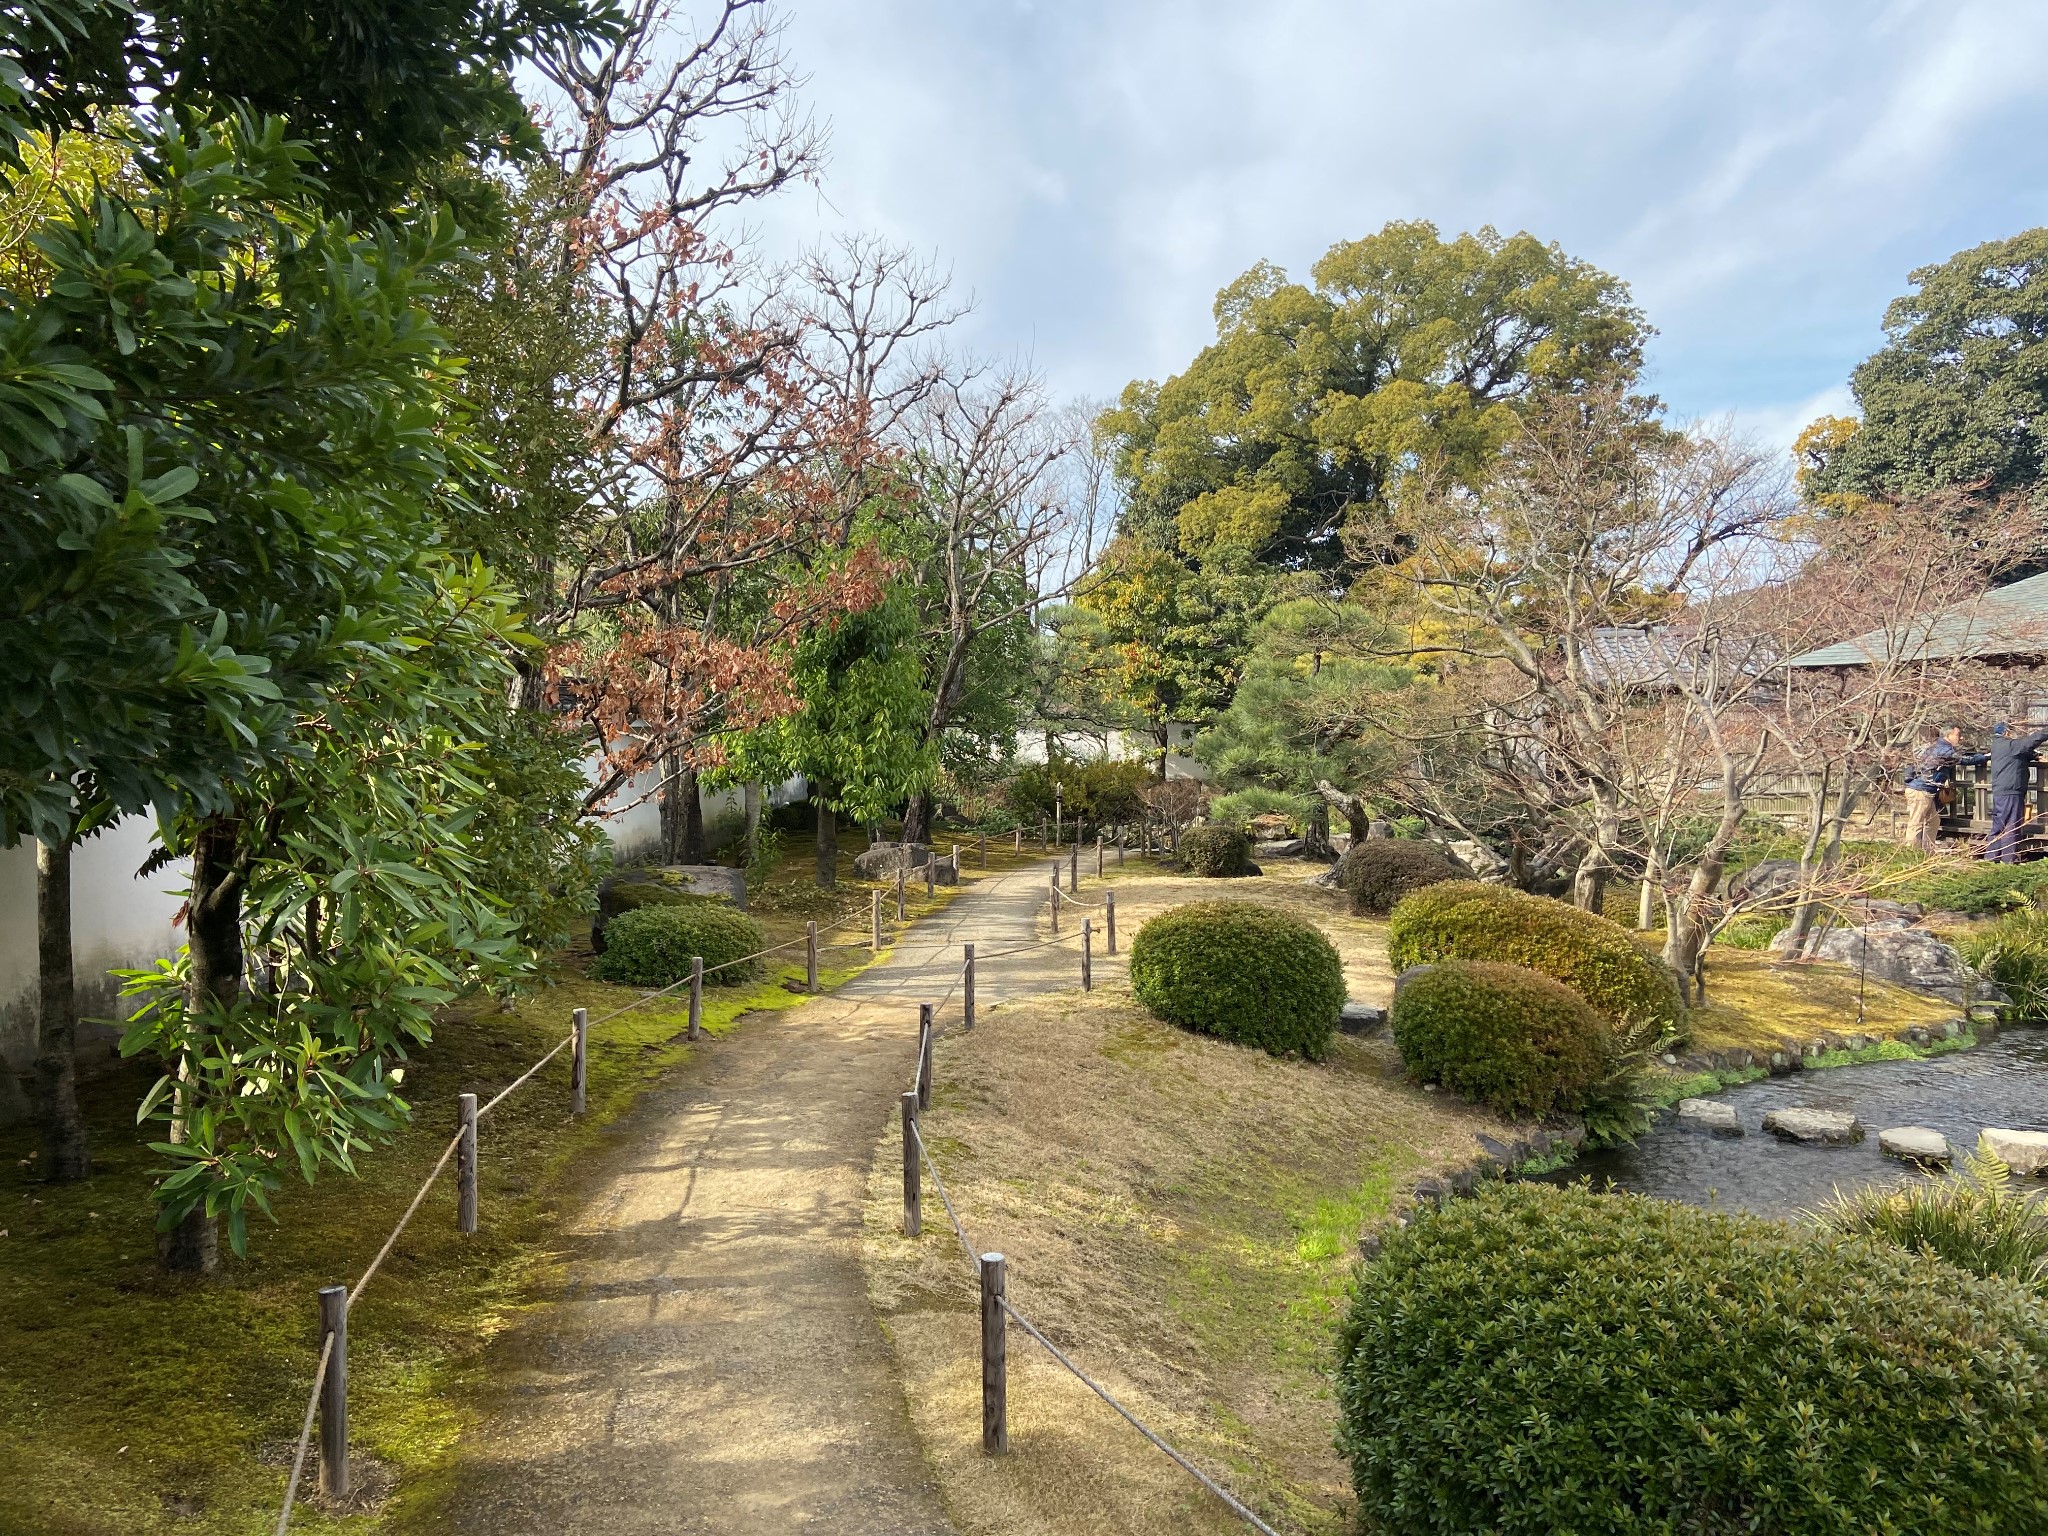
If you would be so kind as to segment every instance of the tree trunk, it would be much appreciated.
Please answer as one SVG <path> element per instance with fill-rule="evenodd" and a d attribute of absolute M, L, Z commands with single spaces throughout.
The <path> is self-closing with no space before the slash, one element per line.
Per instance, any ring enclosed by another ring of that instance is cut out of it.
<path fill-rule="evenodd" d="M 1688 1003 L 1702 1001 L 1704 996 L 1704 956 L 1711 929 L 1705 918 L 1705 904 L 1718 888 L 1725 871 L 1727 853 L 1741 829 L 1746 812 L 1738 791 L 1726 795 L 1721 819 L 1694 866 L 1683 900 L 1667 903 L 1667 937 L 1663 953 L 1664 960 L 1677 975 Z M 1733 771 L 1723 769 L 1730 779 Z"/>
<path fill-rule="evenodd" d="M 1329 809 L 1327 803 L 1319 798 L 1312 803 L 1304 843 L 1304 855 L 1316 859 L 1328 858 L 1332 852 L 1329 834 Z"/>
<path fill-rule="evenodd" d="M 917 791 L 907 799 L 903 820 L 902 841 L 906 843 L 930 843 L 933 817 L 933 797 L 929 791 Z"/>
<path fill-rule="evenodd" d="M 764 786 L 758 781 L 751 781 L 744 786 L 743 799 L 745 822 L 744 865 L 750 868 L 759 860 L 761 821 Z"/>
<path fill-rule="evenodd" d="M 1621 816 L 1619 802 L 1610 786 L 1595 784 L 1593 788 L 1594 810 L 1594 826 L 1587 850 L 1574 874 L 1573 903 L 1583 910 L 1598 914 L 1603 910 L 1608 879 L 1615 868 L 1610 851 L 1619 840 Z"/>
<path fill-rule="evenodd" d="M 83 1180 L 90 1173 L 89 1142 L 76 1097 L 76 1012 L 71 924 L 71 842 L 37 843 L 37 904 L 40 1026 L 35 1064 L 36 1108 L 42 1134 L 40 1172 L 51 1183 Z"/>
<path fill-rule="evenodd" d="M 243 882 L 238 860 L 239 822 L 223 815 L 204 822 L 195 836 L 186 923 L 190 961 L 186 1003 L 189 1031 L 198 1036 L 213 1008 L 231 1007 L 242 991 L 244 964 L 240 918 Z M 212 1273 L 218 1266 L 218 1236 L 215 1221 L 198 1206 L 171 1230 L 158 1233 L 157 1248 L 160 1265 L 175 1273 Z M 180 1060 L 170 1139 L 174 1143 L 187 1140 L 189 1119 L 197 1107 L 192 1101 L 190 1060 Z"/>
<path fill-rule="evenodd" d="M 1647 856 L 1645 870 L 1640 882 L 1636 928 L 1641 931 L 1649 931 L 1653 925 L 1654 909 L 1654 899 L 1662 880 L 1662 870 L 1661 857 L 1654 847 Z"/>
<path fill-rule="evenodd" d="M 697 769 L 685 765 L 679 753 L 668 757 L 660 803 L 663 863 L 700 864 L 706 862 L 703 816 Z"/>
<path fill-rule="evenodd" d="M 1156 771 L 1158 780 L 1163 784 L 1168 778 L 1168 761 L 1170 742 L 1170 724 L 1163 719 L 1154 721 L 1152 728 L 1156 746 Z"/>
<path fill-rule="evenodd" d="M 829 889 L 836 887 L 837 858 L 838 850 L 836 813 L 827 800 L 817 795 L 815 785 L 813 789 L 816 818 L 815 846 L 816 882 L 820 888 Z"/>
<path fill-rule="evenodd" d="M 1317 793 L 1323 802 L 1338 809 L 1345 815 L 1353 848 L 1363 844 L 1369 837 L 1372 818 L 1372 808 L 1362 797 L 1346 794 L 1338 790 L 1326 780 L 1319 780 L 1317 786 Z"/>

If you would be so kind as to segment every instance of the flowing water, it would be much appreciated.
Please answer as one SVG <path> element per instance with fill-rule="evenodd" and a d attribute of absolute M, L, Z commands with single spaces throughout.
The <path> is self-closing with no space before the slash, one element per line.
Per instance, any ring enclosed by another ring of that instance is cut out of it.
<path fill-rule="evenodd" d="M 1877 1149 L 1881 1129 L 1922 1124 L 1944 1132 L 1960 1157 L 1972 1150 L 1983 1127 L 2048 1131 L 2048 1029 L 2013 1027 L 1985 1045 L 1925 1060 L 1883 1062 L 1801 1073 L 1727 1089 L 1717 1098 L 1735 1109 L 1745 1135 L 1722 1138 L 1678 1126 L 1668 1114 L 1634 1146 L 1588 1153 L 1556 1176 L 1561 1182 L 1590 1176 L 1596 1185 L 1770 1216 L 1789 1216 L 1823 1203 L 1835 1189 L 1902 1181 L 1919 1175 Z M 1767 1111 L 1794 1106 L 1850 1111 L 1864 1123 L 1865 1141 L 1845 1147 L 1813 1147 L 1783 1141 L 1760 1128 Z"/>

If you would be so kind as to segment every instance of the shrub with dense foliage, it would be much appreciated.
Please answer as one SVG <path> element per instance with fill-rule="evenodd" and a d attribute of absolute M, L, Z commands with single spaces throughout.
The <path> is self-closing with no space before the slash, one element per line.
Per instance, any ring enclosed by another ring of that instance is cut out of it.
<path fill-rule="evenodd" d="M 591 964 L 590 974 L 598 979 L 646 987 L 666 987 L 690 976 L 692 956 L 704 957 L 707 984 L 731 985 L 760 976 L 763 968 L 759 960 L 731 964 L 766 947 L 761 926 L 729 904 L 712 898 L 681 896 L 662 904 L 639 906 L 621 913 L 606 928 L 606 951 Z"/>
<path fill-rule="evenodd" d="M 2012 1188 L 2007 1167 L 1995 1158 L 1971 1156 L 1962 1171 L 1914 1180 L 1903 1186 L 1868 1186 L 1837 1196 L 1820 1209 L 1820 1219 L 1833 1231 L 1874 1237 L 1910 1252 L 1928 1253 L 1979 1276 L 2007 1278 L 2048 1296 L 2048 1196 Z"/>
<path fill-rule="evenodd" d="M 1623 1049 L 1634 1049 L 1680 1027 L 1685 1008 L 1674 978 L 1662 963 L 1639 947 L 1619 924 L 1555 900 L 1470 881 L 1451 881 L 1429 886 L 1404 898 L 1394 907 L 1389 929 L 1389 952 L 1396 970 L 1452 959 L 1509 963 L 1540 971 L 1572 988 L 1610 1022 Z"/>
<path fill-rule="evenodd" d="M 1352 910 L 1356 914 L 1384 917 L 1409 893 L 1432 885 L 1460 879 L 1461 873 L 1433 844 L 1407 839 L 1374 839 L 1358 843 L 1343 856 L 1337 880 L 1350 897 Z"/>
<path fill-rule="evenodd" d="M 2019 1289 L 1868 1243 L 1654 1199 L 1532 1184 L 1493 1185 L 1386 1235 L 1382 1256 L 1362 1268 L 1339 1352 L 1340 1447 L 1349 1458 L 1364 1524 L 1387 1531 L 1533 1536 L 1700 1532 L 1796 1536 L 1825 1532 L 1926 1536 L 2048 1530 L 2048 1311 Z"/>
<path fill-rule="evenodd" d="M 1443 962 L 1404 983 L 1391 1011 L 1391 1029 L 1406 1066 L 1418 1078 L 1436 1082 L 1511 1119 L 1579 1111 L 1589 1090 L 1609 1073 L 1616 1055 L 1612 1033 L 1605 1021 L 1575 991 L 1541 973 L 1514 964 Z"/>
<path fill-rule="evenodd" d="M 2012 999 L 2007 1016 L 2023 1021 L 2048 1021 L 2048 911 L 2032 906 L 2006 914 L 1987 933 L 1971 935 L 1960 946 L 1964 959 L 1983 976 L 2001 987 Z"/>
<path fill-rule="evenodd" d="M 1286 818 L 1290 833 L 1298 837 L 1305 833 L 1310 819 L 1310 804 L 1306 797 L 1260 786 L 1252 786 L 1221 795 L 1210 801 L 1209 814 L 1219 821 L 1246 824 L 1261 816 L 1280 816 Z"/>
<path fill-rule="evenodd" d="M 1248 875 L 1251 871 L 1251 835 L 1243 826 L 1227 823 L 1209 823 L 1194 827 L 1181 834 L 1179 841 L 1179 856 L 1184 867 L 1189 873 L 1212 878 L 1233 878 Z"/>
<path fill-rule="evenodd" d="M 1269 1051 L 1319 1060 L 1326 1055 L 1346 993 L 1342 967 L 1333 945 L 1315 926 L 1283 912 L 1246 902 L 1206 902 L 1180 906 L 1154 917 L 1140 929 L 1131 947 L 1130 976 L 1135 996 L 1157 1016 L 1179 1026 Z"/>

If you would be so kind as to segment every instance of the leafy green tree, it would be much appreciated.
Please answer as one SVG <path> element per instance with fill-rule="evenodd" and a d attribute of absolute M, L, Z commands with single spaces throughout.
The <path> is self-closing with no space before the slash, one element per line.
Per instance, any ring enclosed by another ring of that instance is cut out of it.
<path fill-rule="evenodd" d="M 1158 778 L 1165 779 L 1170 724 L 1203 719 L 1228 704 L 1239 679 L 1252 628 L 1267 600 L 1268 580 L 1238 551 L 1222 551 L 1204 567 L 1192 567 L 1174 553 L 1124 534 L 1112 542 L 1099 563 L 1077 587 L 1075 602 L 1094 622 L 1070 629 L 1075 639 L 1096 649 L 1114 670 L 1120 697 L 1155 737 Z"/>
<path fill-rule="evenodd" d="M 802 773 L 816 811 L 816 877 L 820 887 L 836 885 L 838 813 L 866 821 L 879 820 L 909 795 L 928 789 L 938 773 L 938 748 L 924 730 L 930 707 L 913 594 L 898 584 L 876 605 L 825 620 L 796 641 L 788 679 L 800 703 L 794 712 L 727 739 L 719 778 L 726 782 L 771 781 Z"/>
<path fill-rule="evenodd" d="M 1221 544 L 1249 549 L 1263 562 L 1287 568 L 1336 569 L 1346 562 L 1345 530 L 1384 505 L 1392 483 L 1406 468 L 1424 462 L 1475 472 L 1509 438 L 1518 412 L 1532 396 L 1635 375 L 1649 330 L 1622 282 L 1524 233 L 1504 238 L 1488 228 L 1445 242 L 1430 223 L 1394 223 L 1366 239 L 1336 244 L 1314 265 L 1312 287 L 1291 282 L 1280 268 L 1261 262 L 1218 293 L 1217 340 L 1166 383 L 1134 382 L 1098 425 L 1116 446 L 1118 470 L 1130 496 L 1122 527 L 1150 542 L 1197 558 Z"/>
<path fill-rule="evenodd" d="M 1800 440 L 1803 488 L 1817 502 L 1852 509 L 1858 498 L 1916 499 L 1949 488 L 1992 495 L 2037 488 L 2048 465 L 2048 227 L 1981 245 L 1909 274 L 1915 291 L 1892 301 L 1885 314 L 1887 344 L 1856 368 L 1851 380 L 1862 419 L 1824 418 L 1810 426 Z"/>

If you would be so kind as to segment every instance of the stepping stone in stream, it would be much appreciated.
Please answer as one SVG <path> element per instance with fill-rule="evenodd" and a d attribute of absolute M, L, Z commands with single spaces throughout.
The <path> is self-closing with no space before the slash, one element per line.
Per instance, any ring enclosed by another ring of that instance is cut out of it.
<path fill-rule="evenodd" d="M 1818 1145 L 1847 1145 L 1863 1140 L 1863 1127 L 1853 1114 L 1801 1106 L 1770 1111 L 1763 1119 L 1763 1129 L 1784 1139 Z"/>
<path fill-rule="evenodd" d="M 1980 1132 L 1979 1151 L 2003 1162 L 2014 1175 L 2025 1177 L 2048 1173 L 2048 1132 L 1986 1128 Z"/>
<path fill-rule="evenodd" d="M 1678 1124 L 1724 1136 L 1740 1136 L 1744 1133 L 1732 1105 L 1705 1098 L 1688 1098 L 1679 1101 L 1675 1108 Z"/>
<path fill-rule="evenodd" d="M 1879 1134 L 1879 1147 L 1883 1154 L 1926 1166 L 1944 1166 L 1952 1163 L 1953 1153 L 1946 1137 L 1938 1130 L 1920 1125 L 1882 1129 Z"/>

